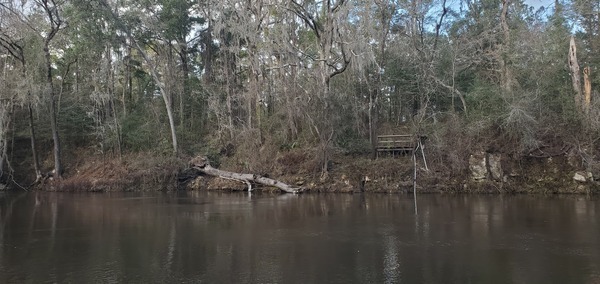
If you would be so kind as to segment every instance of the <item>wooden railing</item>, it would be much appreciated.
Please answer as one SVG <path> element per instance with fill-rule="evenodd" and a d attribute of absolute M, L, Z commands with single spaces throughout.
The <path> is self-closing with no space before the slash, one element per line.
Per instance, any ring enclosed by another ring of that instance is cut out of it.
<path fill-rule="evenodd" d="M 376 149 L 379 156 L 379 152 L 402 153 L 409 153 L 415 150 L 418 144 L 417 137 L 413 135 L 401 134 L 396 135 L 381 135 L 377 136 L 377 142 Z"/>

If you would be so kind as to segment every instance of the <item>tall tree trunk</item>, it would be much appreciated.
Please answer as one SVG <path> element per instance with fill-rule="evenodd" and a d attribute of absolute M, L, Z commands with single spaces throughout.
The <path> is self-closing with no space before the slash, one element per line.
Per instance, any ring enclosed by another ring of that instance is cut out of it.
<path fill-rule="evenodd" d="M 500 16 L 500 23 L 503 35 L 503 43 L 501 44 L 500 51 L 498 55 L 498 60 L 500 65 L 501 79 L 501 86 L 506 95 L 512 96 L 513 77 L 512 72 L 510 65 L 506 60 L 506 58 L 510 53 L 510 32 L 507 20 L 508 8 L 510 4 L 510 0 L 502 0 L 502 10 Z"/>
<path fill-rule="evenodd" d="M 591 77 L 591 68 L 589 67 L 584 67 L 583 71 L 584 87 L 584 109 L 585 113 L 589 113 L 591 105 L 591 97 L 592 91 L 590 75 Z"/>
<path fill-rule="evenodd" d="M 35 130 L 33 115 L 33 107 L 30 101 L 27 106 L 28 108 L 28 117 L 30 136 L 30 141 L 32 153 L 33 164 L 35 177 L 36 177 L 35 182 L 36 183 L 41 180 L 42 176 L 39 162 L 39 158 L 37 150 Z M 22 74 L 22 79 L 27 81 L 26 71 L 26 67 L 24 57 L 22 63 L 23 67 Z M 28 97 L 31 98 L 31 93 L 28 89 Z"/>
<path fill-rule="evenodd" d="M 121 129 L 118 118 L 117 104 L 114 102 L 117 100 L 116 95 L 114 68 L 113 68 L 111 47 L 106 45 L 106 54 L 107 66 L 106 70 L 107 92 L 109 95 L 110 100 L 108 105 L 107 114 L 112 114 L 113 122 L 115 127 L 114 132 L 116 139 L 116 150 L 120 160 L 122 156 L 121 141 Z"/>
<path fill-rule="evenodd" d="M 63 22 L 59 13 L 59 8 L 55 2 L 55 1 L 45 1 L 36 1 L 36 4 L 42 8 L 47 16 L 50 27 L 45 36 L 43 50 L 45 59 L 46 79 L 45 94 L 50 98 L 50 117 L 51 129 L 54 145 L 53 149 L 54 155 L 54 162 L 55 166 L 54 173 L 54 177 L 58 179 L 62 177 L 63 170 L 61 160 L 61 147 L 57 121 L 57 111 L 55 93 L 53 84 L 53 80 L 51 58 L 49 49 L 50 43 L 59 31 Z"/>
<path fill-rule="evenodd" d="M 248 125 L 250 128 L 253 126 L 258 129 L 260 138 L 262 141 L 261 118 L 262 114 L 263 114 L 261 105 L 262 101 L 260 92 L 261 88 L 260 67 L 260 63 L 255 60 L 256 56 L 252 61 L 251 68 L 251 84 L 250 91 L 248 95 L 248 118 L 249 122 Z M 259 54 L 254 46 L 252 50 L 253 54 Z M 252 124 L 253 112 L 254 113 L 255 125 Z"/>
<path fill-rule="evenodd" d="M 234 55 L 230 52 L 227 52 L 226 59 L 226 71 L 227 77 L 226 82 L 227 80 L 226 92 L 227 124 L 230 139 L 233 139 L 234 135 L 233 118 L 234 115 L 233 110 L 233 98 L 235 85 L 236 81 L 235 74 L 235 68 L 236 68 Z"/>
<path fill-rule="evenodd" d="M 8 160 L 7 152 L 8 150 L 8 136 L 10 125 L 11 115 L 9 109 L 11 108 L 10 103 L 3 104 L 3 102 L 0 106 L 0 180 L 5 180 L 4 169 L 5 162 Z"/>
<path fill-rule="evenodd" d="M 189 73 L 188 51 L 186 42 L 183 39 L 183 43 L 180 43 L 181 47 L 179 54 L 181 62 L 181 68 L 183 80 L 183 90 L 181 94 L 179 99 L 180 105 L 180 116 L 179 118 L 180 122 L 180 126 L 183 127 L 185 122 L 185 113 L 184 109 L 185 105 L 185 96 L 189 96 L 190 85 L 189 87 L 190 82 Z"/>
<path fill-rule="evenodd" d="M 51 60 L 49 49 L 50 38 L 47 38 L 44 45 L 45 62 L 46 72 L 46 92 L 50 99 L 50 115 L 51 129 L 54 145 L 53 149 L 54 155 L 54 160 L 55 170 L 54 177 L 60 179 L 62 175 L 63 170 L 61 160 L 61 148 L 60 139 L 58 131 L 57 115 L 56 106 L 56 100 L 53 85 L 52 71 Z"/>
<path fill-rule="evenodd" d="M 29 116 L 28 114 L 29 122 L 30 138 L 32 154 L 34 170 L 36 178 L 35 182 L 37 182 L 42 178 L 39 162 L 38 152 L 37 151 L 35 131 L 33 116 L 33 109 L 31 103 L 29 103 L 28 106 L 28 110 Z"/>
<path fill-rule="evenodd" d="M 568 60 L 571 73 L 572 83 L 573 88 L 575 92 L 575 96 L 574 98 L 577 109 L 581 110 L 582 106 L 582 95 L 580 73 L 580 69 L 577 58 L 577 50 L 575 41 L 574 36 L 571 36 L 570 42 L 569 55 Z"/>
<path fill-rule="evenodd" d="M 377 103 L 378 89 L 373 89 L 375 90 L 370 90 L 369 95 L 369 134 L 371 145 L 371 149 L 372 159 L 375 159 L 377 156 L 377 123 L 378 125 L 377 116 L 378 111 L 377 107 Z"/>
<path fill-rule="evenodd" d="M 169 98 L 165 93 L 165 92 L 164 88 L 161 88 L 161 92 L 166 108 L 171 132 L 172 142 L 173 154 L 177 154 L 178 152 L 178 147 L 176 131 L 173 112 L 172 113 L 172 108 L 170 107 L 171 103 Z"/>
<path fill-rule="evenodd" d="M 123 108 L 123 115 L 127 117 L 127 102 L 131 103 L 133 99 L 133 84 L 132 67 L 132 63 L 133 63 L 131 59 L 133 55 L 132 54 L 132 49 L 130 45 L 127 45 L 127 49 L 126 47 L 127 52 L 126 69 L 126 73 L 127 95 L 127 100 L 125 94 L 125 90 L 122 98 Z"/>

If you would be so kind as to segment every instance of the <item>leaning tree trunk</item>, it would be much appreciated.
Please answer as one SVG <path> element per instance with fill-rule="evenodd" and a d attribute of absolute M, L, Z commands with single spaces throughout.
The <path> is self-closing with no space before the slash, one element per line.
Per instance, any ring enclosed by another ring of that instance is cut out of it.
<path fill-rule="evenodd" d="M 259 175 L 253 174 L 245 174 L 226 171 L 221 170 L 211 167 L 207 159 L 202 157 L 198 157 L 193 159 L 190 163 L 192 168 L 197 170 L 204 174 L 221 178 L 228 179 L 237 180 L 246 183 L 248 186 L 248 191 L 252 191 L 252 184 L 260 184 L 264 185 L 278 188 L 283 191 L 289 193 L 299 193 L 303 191 L 303 188 L 295 187 L 289 185 L 280 181 L 264 177 Z"/>

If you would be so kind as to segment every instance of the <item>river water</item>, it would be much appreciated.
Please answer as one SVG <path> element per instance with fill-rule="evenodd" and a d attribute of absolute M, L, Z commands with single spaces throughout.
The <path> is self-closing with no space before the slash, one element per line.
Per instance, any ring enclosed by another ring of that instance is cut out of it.
<path fill-rule="evenodd" d="M 0 283 L 142 283 L 448 283 L 600 283 L 600 200 L 596 197 L 579 196 L 419 195 L 417 201 L 419 214 L 415 214 L 412 195 L 314 194 L 290 195 L 202 192 L 172 193 L 122 193 L 86 194 L 33 192 L 28 194 L 0 193 Z"/>

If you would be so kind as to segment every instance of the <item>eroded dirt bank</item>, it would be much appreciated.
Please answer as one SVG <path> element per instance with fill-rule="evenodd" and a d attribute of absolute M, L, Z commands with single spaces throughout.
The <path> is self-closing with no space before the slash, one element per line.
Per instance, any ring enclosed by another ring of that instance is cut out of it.
<path fill-rule="evenodd" d="M 469 169 L 458 173 L 450 168 L 435 165 L 435 158 L 431 160 L 426 168 L 422 158 L 417 165 L 417 192 L 531 193 L 600 193 L 600 182 L 596 181 L 594 173 L 580 170 L 575 163 L 566 155 L 545 158 L 525 157 L 519 160 L 513 160 L 498 154 L 482 153 L 474 153 L 469 158 Z M 259 174 L 303 188 L 305 192 L 371 192 L 400 193 L 413 192 L 413 162 L 411 156 L 386 156 L 373 160 L 366 155 L 353 155 L 337 154 L 332 157 L 328 173 L 324 175 L 315 170 L 314 161 L 308 151 L 297 150 L 279 154 L 276 160 L 250 170 L 248 164 L 235 157 L 221 157 L 217 165 L 221 169 L 238 172 Z M 248 189 L 246 184 L 237 181 L 198 175 L 188 170 L 189 155 L 176 158 L 162 158 L 147 154 L 137 154 L 118 158 L 110 158 L 94 156 L 77 159 L 67 171 L 63 180 L 59 181 L 48 179 L 33 188 L 51 191 L 154 191 L 177 190 L 218 190 L 235 191 Z M 277 189 L 253 187 L 257 190 L 275 191 Z"/>

